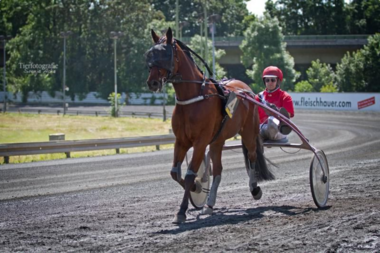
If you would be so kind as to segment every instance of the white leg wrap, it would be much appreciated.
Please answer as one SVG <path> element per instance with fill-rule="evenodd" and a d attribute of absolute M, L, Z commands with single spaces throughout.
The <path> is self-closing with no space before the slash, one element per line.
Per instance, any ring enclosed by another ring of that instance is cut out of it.
<path fill-rule="evenodd" d="M 219 185 L 221 181 L 221 175 L 217 175 L 219 176 L 214 177 L 212 185 L 209 196 L 208 195 L 207 205 L 212 207 L 214 206 L 216 202 L 217 192 Z"/>
<path fill-rule="evenodd" d="M 252 192 L 255 187 L 256 189 L 257 185 L 257 180 L 255 168 L 255 163 L 250 163 L 250 167 L 251 167 L 249 170 L 249 183 L 250 191 Z"/>
<path fill-rule="evenodd" d="M 180 181 L 182 177 L 181 172 L 181 162 L 178 162 L 176 167 L 173 167 L 171 171 L 172 172 L 177 174 L 177 179 L 178 183 Z"/>
<path fill-rule="evenodd" d="M 196 175 L 198 174 L 193 171 L 189 169 L 188 168 L 186 175 L 186 176 L 189 175 L 195 175 L 195 177 L 198 176 Z"/>

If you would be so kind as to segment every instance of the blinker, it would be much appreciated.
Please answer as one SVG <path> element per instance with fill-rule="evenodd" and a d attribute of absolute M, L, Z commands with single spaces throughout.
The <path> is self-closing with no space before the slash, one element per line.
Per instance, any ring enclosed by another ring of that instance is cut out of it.
<path fill-rule="evenodd" d="M 147 66 L 150 68 L 155 67 L 153 66 L 165 69 L 170 72 L 172 71 L 173 63 L 173 50 L 170 45 L 157 44 L 149 49 L 145 54 L 145 58 Z"/>

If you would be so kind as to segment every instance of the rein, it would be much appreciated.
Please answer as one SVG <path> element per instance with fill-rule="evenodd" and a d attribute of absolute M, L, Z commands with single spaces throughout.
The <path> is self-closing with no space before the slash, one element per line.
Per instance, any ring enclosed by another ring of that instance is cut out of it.
<path fill-rule="evenodd" d="M 167 82 L 174 83 L 197 83 L 201 84 L 201 88 L 200 95 L 196 97 L 186 100 L 181 101 L 175 96 L 176 104 L 181 105 L 187 105 L 195 103 L 209 98 L 215 96 L 217 96 L 223 100 L 226 100 L 225 96 L 218 93 L 206 94 L 203 92 L 206 84 L 214 84 L 217 91 L 219 84 L 215 81 L 210 78 L 210 81 L 206 81 L 206 77 L 202 70 L 197 66 L 194 61 L 195 65 L 202 74 L 203 76 L 203 81 L 193 80 L 183 80 L 181 75 L 177 74 L 173 74 L 174 70 L 174 63 L 176 48 L 176 42 L 186 55 L 188 55 L 192 61 L 191 54 L 195 55 L 203 64 L 206 68 L 208 72 L 212 75 L 212 72 L 205 60 L 181 41 L 175 39 L 173 45 L 171 48 L 172 52 L 171 53 L 171 57 L 170 70 L 167 69 L 168 73 L 167 78 L 161 80 L 164 86 Z M 228 118 L 227 113 L 223 118 L 219 129 L 217 133 L 213 137 L 209 144 L 213 143 L 217 139 L 224 128 Z M 160 40 L 156 44 L 162 43 L 164 41 Z M 187 54 L 186 50 L 189 52 Z"/>
<path fill-rule="evenodd" d="M 203 93 L 204 86 L 207 84 L 211 84 L 218 85 L 217 83 L 212 80 L 210 81 L 206 81 L 206 79 L 205 75 L 197 65 L 198 70 L 203 74 L 203 81 L 191 80 L 183 80 L 181 75 L 175 74 L 173 76 L 172 71 L 171 71 L 164 83 L 164 84 L 168 82 L 173 83 L 197 83 L 202 84 L 201 89 L 201 94 L 198 96 L 194 98 L 188 100 L 180 101 L 182 100 L 178 100 L 177 96 L 175 99 L 177 104 L 182 105 L 186 105 L 198 102 L 213 96 L 218 96 L 222 99 L 225 99 L 225 97 L 217 93 L 205 95 Z M 173 50 L 175 50 L 175 44 L 176 42 L 183 51 L 185 51 L 186 50 L 197 57 L 203 64 L 206 68 L 208 72 L 212 75 L 212 72 L 205 60 L 190 48 L 182 42 L 179 40 L 175 39 L 174 42 Z M 172 55 L 174 56 L 174 52 Z"/>
<path fill-rule="evenodd" d="M 181 49 L 184 50 L 184 49 L 187 50 L 197 57 L 204 65 L 207 69 L 208 73 L 211 73 L 209 74 L 213 75 L 213 73 L 210 69 L 208 65 L 205 60 L 201 57 L 195 52 L 190 48 L 182 42 L 176 39 L 177 42 Z M 204 73 L 201 70 L 202 74 Z"/>

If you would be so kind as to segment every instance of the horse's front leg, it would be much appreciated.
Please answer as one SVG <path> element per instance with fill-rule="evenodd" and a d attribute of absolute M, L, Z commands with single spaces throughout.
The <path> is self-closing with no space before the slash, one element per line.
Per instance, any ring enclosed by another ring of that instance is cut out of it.
<path fill-rule="evenodd" d="M 210 146 L 210 157 L 212 161 L 213 167 L 212 172 L 213 170 L 213 180 L 210 192 L 207 201 L 206 205 L 203 208 L 201 213 L 204 214 L 212 214 L 213 212 L 213 208 L 216 202 L 217 193 L 219 185 L 221 181 L 221 175 L 223 167 L 222 166 L 221 159 L 224 142 L 220 143 L 215 143 Z"/>
<path fill-rule="evenodd" d="M 185 186 L 185 190 L 182 202 L 180 206 L 180 210 L 179 211 L 175 216 L 173 222 L 174 223 L 178 224 L 186 221 L 186 212 L 188 208 L 189 200 L 190 196 L 190 192 L 194 187 L 194 182 L 197 175 L 197 173 L 202 162 L 203 161 L 206 148 L 207 145 L 198 145 L 194 146 L 193 156 L 190 163 L 185 176 L 184 184 Z"/>
<path fill-rule="evenodd" d="M 184 189 L 185 187 L 185 182 L 181 174 L 181 166 L 187 152 L 191 146 L 190 144 L 186 145 L 181 142 L 177 139 L 175 142 L 174 153 L 173 165 L 171 170 L 170 173 L 173 180 L 178 182 Z"/>

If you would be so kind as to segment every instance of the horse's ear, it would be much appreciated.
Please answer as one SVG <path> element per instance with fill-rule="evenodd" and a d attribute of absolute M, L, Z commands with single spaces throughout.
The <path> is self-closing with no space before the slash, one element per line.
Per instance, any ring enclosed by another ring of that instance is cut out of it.
<path fill-rule="evenodd" d="M 172 42 L 173 37 L 171 28 L 169 27 L 166 33 L 166 42 L 167 44 L 171 44 Z"/>
<path fill-rule="evenodd" d="M 160 37 L 155 33 L 153 29 L 151 29 L 151 35 L 155 44 L 156 43 L 159 41 Z"/>

